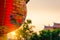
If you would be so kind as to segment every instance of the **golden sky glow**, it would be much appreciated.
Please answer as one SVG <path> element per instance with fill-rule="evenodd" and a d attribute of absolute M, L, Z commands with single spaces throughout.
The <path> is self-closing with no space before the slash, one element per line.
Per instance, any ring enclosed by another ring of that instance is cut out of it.
<path fill-rule="evenodd" d="M 42 26 L 47 25 L 51 24 L 49 25 L 51 25 L 55 22 L 60 23 L 60 0 L 30 0 L 27 5 L 27 15 L 26 19 L 31 19 L 32 20 L 32 24 L 36 26 L 36 31 L 37 29 L 40 30 L 38 29 L 42 30 L 44 27 Z"/>

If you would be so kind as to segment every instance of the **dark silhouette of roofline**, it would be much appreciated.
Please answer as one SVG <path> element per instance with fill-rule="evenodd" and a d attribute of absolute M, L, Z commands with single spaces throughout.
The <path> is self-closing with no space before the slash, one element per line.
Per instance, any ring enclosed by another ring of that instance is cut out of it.
<path fill-rule="evenodd" d="M 60 23 L 54 23 L 54 25 L 60 25 Z"/>

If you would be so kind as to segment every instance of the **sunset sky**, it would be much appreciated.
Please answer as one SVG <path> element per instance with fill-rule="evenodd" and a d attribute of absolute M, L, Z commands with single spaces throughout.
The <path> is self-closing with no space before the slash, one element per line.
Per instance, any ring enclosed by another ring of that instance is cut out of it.
<path fill-rule="evenodd" d="M 60 0 L 30 0 L 27 4 L 27 15 L 26 19 L 31 19 L 32 21 L 32 25 L 35 25 L 36 27 L 35 31 L 36 30 L 42 30 L 44 27 L 44 25 L 53 25 L 54 22 L 59 23 L 60 23 Z"/>

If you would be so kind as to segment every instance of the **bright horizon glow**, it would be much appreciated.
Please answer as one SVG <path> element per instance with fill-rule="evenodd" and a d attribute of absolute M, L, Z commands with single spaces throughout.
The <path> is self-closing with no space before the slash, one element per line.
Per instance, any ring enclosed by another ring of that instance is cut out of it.
<path fill-rule="evenodd" d="M 38 29 L 38 31 L 43 29 L 44 27 L 44 25 L 51 25 L 52 26 L 54 22 L 59 23 L 60 23 L 60 17 L 59 19 L 60 15 L 60 0 L 30 0 L 27 5 L 27 15 L 26 19 L 31 19 L 32 20 L 32 24 L 36 26 L 35 31 L 37 31 Z"/>

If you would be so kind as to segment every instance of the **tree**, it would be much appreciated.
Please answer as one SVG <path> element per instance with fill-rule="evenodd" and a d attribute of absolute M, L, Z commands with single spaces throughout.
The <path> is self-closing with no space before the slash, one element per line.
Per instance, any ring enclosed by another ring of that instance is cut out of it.
<path fill-rule="evenodd" d="M 51 31 L 49 30 L 43 30 L 40 34 L 39 36 L 40 40 L 51 40 Z"/>
<path fill-rule="evenodd" d="M 23 37 L 21 38 L 25 38 L 23 39 L 28 40 L 29 39 L 32 32 L 29 27 L 29 24 L 32 23 L 31 20 L 27 20 L 27 21 L 23 23 L 22 27 L 23 28 L 18 30 L 15 32 L 19 35 L 17 35 L 18 39 L 21 39 L 20 35 L 21 36 Z"/>
<path fill-rule="evenodd" d="M 39 38 L 41 40 L 60 40 L 60 29 L 55 29 L 54 31 L 46 30 L 44 30 L 40 33 Z"/>
<path fill-rule="evenodd" d="M 34 32 L 31 36 L 30 40 L 39 40 L 39 36 L 35 33 Z"/>
<path fill-rule="evenodd" d="M 60 40 L 60 36 L 59 35 L 60 33 L 60 29 L 55 29 L 52 33 L 52 40 Z"/>

